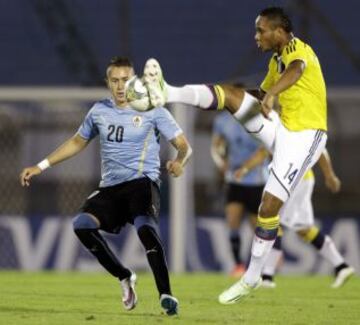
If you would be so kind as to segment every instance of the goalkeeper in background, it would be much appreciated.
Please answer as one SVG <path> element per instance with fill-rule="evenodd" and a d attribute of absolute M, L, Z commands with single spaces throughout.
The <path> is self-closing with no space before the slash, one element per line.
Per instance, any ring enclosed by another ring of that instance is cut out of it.
<path fill-rule="evenodd" d="M 99 230 L 103 230 L 110 233 L 119 233 L 122 227 L 129 223 L 135 226 L 140 240 L 145 249 L 148 261 L 153 273 L 160 298 L 160 304 L 168 315 L 176 315 L 178 308 L 178 301 L 172 294 L 164 249 L 159 235 L 158 220 L 160 206 L 159 179 L 160 174 L 159 143 L 161 134 L 177 149 L 177 158 L 167 162 L 167 169 L 170 175 L 177 177 L 181 175 L 192 150 L 181 129 L 168 111 L 162 107 L 146 112 L 139 112 L 129 107 L 125 95 L 125 83 L 135 75 L 132 63 L 126 58 L 116 57 L 111 60 L 106 72 L 106 81 L 112 97 L 94 103 L 80 127 L 73 137 L 66 141 L 37 165 L 25 168 L 21 173 L 20 178 L 22 186 L 29 186 L 32 177 L 40 174 L 46 169 L 74 156 L 83 150 L 94 137 L 99 136 L 101 157 L 101 179 L 99 187 L 86 200 L 79 213 L 73 220 L 73 228 L 80 241 L 108 272 L 118 279 L 122 289 L 122 301 L 125 309 L 130 310 L 136 306 L 137 298 L 135 290 L 136 274 L 122 264 L 111 250 Z"/>

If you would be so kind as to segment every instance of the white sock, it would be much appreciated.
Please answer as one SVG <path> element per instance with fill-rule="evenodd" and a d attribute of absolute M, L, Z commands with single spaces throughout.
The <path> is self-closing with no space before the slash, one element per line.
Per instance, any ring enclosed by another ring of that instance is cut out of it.
<path fill-rule="evenodd" d="M 240 123 L 244 125 L 251 118 L 260 114 L 262 116 L 260 112 L 261 107 L 260 106 L 260 102 L 253 96 L 246 92 L 245 91 L 244 96 L 239 108 L 233 115 Z"/>
<path fill-rule="evenodd" d="M 326 235 L 325 238 L 323 245 L 319 251 L 319 254 L 325 259 L 329 262 L 335 267 L 343 263 L 344 263 L 344 259 L 337 249 L 334 242 L 333 241 L 330 237 Z"/>
<path fill-rule="evenodd" d="M 204 85 L 188 85 L 181 87 L 176 87 L 167 85 L 167 103 L 173 103 L 177 102 L 195 106 L 205 109 L 211 106 L 214 100 L 214 96 L 208 86 Z"/>
<path fill-rule="evenodd" d="M 273 112 L 271 114 L 271 120 L 267 119 L 261 114 L 260 109 L 260 103 L 256 98 L 249 94 L 245 92 L 244 98 L 238 110 L 233 114 L 234 118 L 240 122 L 249 133 L 256 139 L 263 143 L 263 145 L 272 153 L 273 149 L 275 137 L 276 126 L 279 121 L 277 113 Z"/>
<path fill-rule="evenodd" d="M 264 266 L 262 273 L 263 274 L 271 276 L 275 275 L 276 270 L 282 256 L 282 251 L 273 247 L 270 251 L 270 252 Z"/>
<path fill-rule="evenodd" d="M 265 263 L 269 255 L 271 249 L 275 241 L 276 240 L 263 240 L 255 235 L 252 243 L 251 256 L 250 262 L 248 268 L 245 273 L 243 278 L 245 283 L 251 286 L 255 286 L 259 280 Z"/>

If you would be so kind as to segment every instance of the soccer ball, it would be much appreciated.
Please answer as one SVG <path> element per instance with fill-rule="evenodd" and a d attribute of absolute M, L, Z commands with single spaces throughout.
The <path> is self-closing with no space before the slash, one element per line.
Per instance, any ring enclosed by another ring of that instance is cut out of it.
<path fill-rule="evenodd" d="M 152 108 L 153 108 L 150 102 L 148 91 L 142 80 L 135 75 L 135 76 L 128 80 L 125 85 L 125 90 L 126 98 L 130 106 L 136 110 L 141 111 L 146 111 Z"/>

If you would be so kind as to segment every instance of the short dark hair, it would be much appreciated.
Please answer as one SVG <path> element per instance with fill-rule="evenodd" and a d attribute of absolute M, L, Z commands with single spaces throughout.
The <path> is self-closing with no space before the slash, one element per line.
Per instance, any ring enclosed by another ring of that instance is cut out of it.
<path fill-rule="evenodd" d="M 105 80 L 107 80 L 110 70 L 113 67 L 128 67 L 134 69 L 133 65 L 129 58 L 126 57 L 116 56 L 112 58 L 111 59 L 106 70 L 106 76 Z"/>
<path fill-rule="evenodd" d="M 129 58 L 126 57 L 116 56 L 112 58 L 111 57 L 110 63 L 109 61 L 108 67 L 112 66 L 121 67 L 129 67 L 133 68 L 133 65 Z"/>
<path fill-rule="evenodd" d="M 290 33 L 294 30 L 293 29 L 292 23 L 289 17 L 285 12 L 283 8 L 279 7 L 268 7 L 260 12 L 260 16 L 266 17 L 270 20 L 274 21 L 276 25 L 276 27 L 281 27 L 285 32 Z"/>

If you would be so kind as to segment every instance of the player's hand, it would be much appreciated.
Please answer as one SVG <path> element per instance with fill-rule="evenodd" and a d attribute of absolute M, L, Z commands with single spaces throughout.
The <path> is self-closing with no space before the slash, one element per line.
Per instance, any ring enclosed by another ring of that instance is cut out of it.
<path fill-rule="evenodd" d="M 174 177 L 178 177 L 178 176 L 182 175 L 183 171 L 183 167 L 181 163 L 175 160 L 173 161 L 168 161 L 166 165 L 167 170 L 170 175 Z"/>
<path fill-rule="evenodd" d="M 340 190 L 341 186 L 341 182 L 337 176 L 336 175 L 332 175 L 330 176 L 325 178 L 325 184 L 328 189 L 333 193 L 338 193 Z"/>
<path fill-rule="evenodd" d="M 42 172 L 40 168 L 37 166 L 33 166 L 25 168 L 24 168 L 19 177 L 20 177 L 20 181 L 22 186 L 29 186 L 30 184 L 30 180 L 33 176 L 38 175 Z"/>
<path fill-rule="evenodd" d="M 236 180 L 240 181 L 249 171 L 249 169 L 245 167 L 241 167 L 237 169 L 234 174 L 236 179 Z"/>
<path fill-rule="evenodd" d="M 271 94 L 267 93 L 261 102 L 261 111 L 265 118 L 270 119 L 269 115 L 271 112 L 274 106 L 275 100 L 275 96 Z"/>

